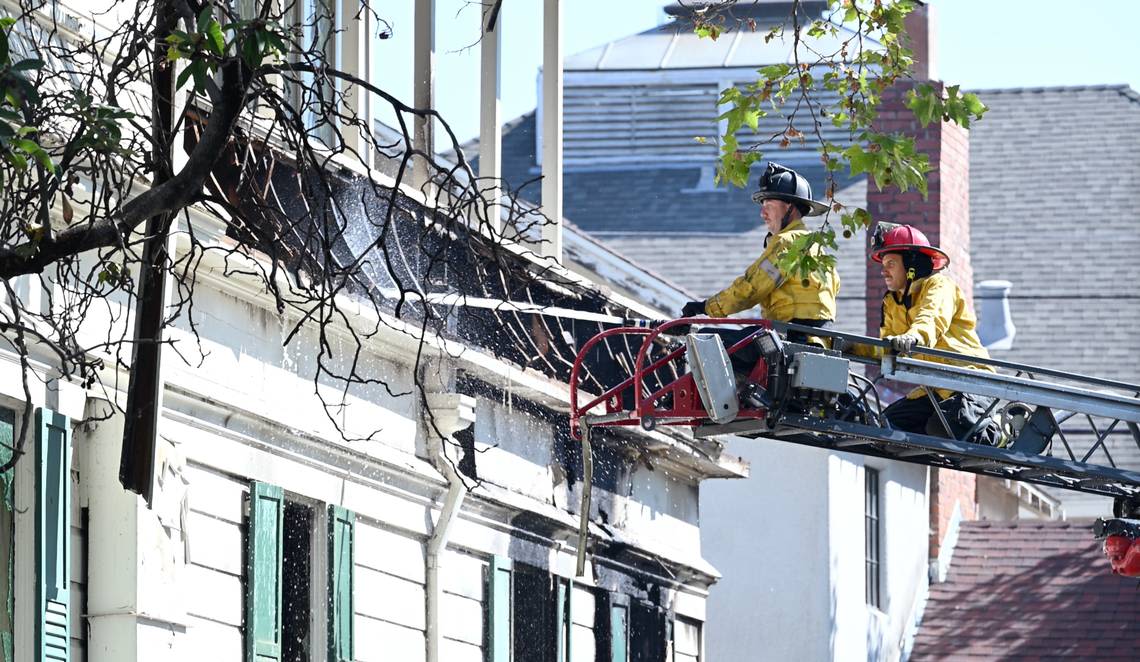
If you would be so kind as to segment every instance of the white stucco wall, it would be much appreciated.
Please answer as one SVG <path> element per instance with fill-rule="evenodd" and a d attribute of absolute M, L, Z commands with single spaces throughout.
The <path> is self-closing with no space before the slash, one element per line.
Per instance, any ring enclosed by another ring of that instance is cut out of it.
<path fill-rule="evenodd" d="M 701 536 L 704 555 L 723 575 L 710 592 L 705 644 L 709 662 L 752 659 L 789 660 L 827 660 L 829 620 L 828 570 L 828 452 L 766 439 L 734 439 L 727 448 L 751 463 L 753 476 L 746 480 L 708 482 L 701 487 Z"/>
<path fill-rule="evenodd" d="M 927 574 L 928 542 L 927 467 L 844 453 L 833 453 L 829 459 L 829 565 L 831 569 L 830 608 L 833 617 L 830 637 L 833 660 L 898 660 L 902 648 L 901 642 L 916 605 L 916 598 L 924 591 Z M 868 606 L 866 597 L 865 466 L 879 470 L 880 490 L 881 609 Z"/>
<path fill-rule="evenodd" d="M 705 555 L 724 576 L 710 591 L 705 647 L 711 662 L 752 659 L 759 654 L 770 660 L 898 660 L 901 641 L 926 582 L 928 520 L 925 467 L 765 440 L 736 440 L 729 448 L 752 463 L 753 477 L 744 481 L 707 483 L 701 487 L 702 544 Z M 865 592 L 864 468 L 867 464 L 880 470 L 883 611 L 867 607 Z"/>

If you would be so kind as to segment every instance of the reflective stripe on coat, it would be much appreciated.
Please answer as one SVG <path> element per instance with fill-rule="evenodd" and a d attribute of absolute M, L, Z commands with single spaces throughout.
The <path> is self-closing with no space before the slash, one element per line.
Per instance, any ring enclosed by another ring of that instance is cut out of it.
<path fill-rule="evenodd" d="M 705 313 L 712 317 L 725 317 L 760 304 L 763 318 L 785 322 L 795 319 L 810 320 L 836 320 L 836 300 L 839 289 L 839 276 L 832 267 L 821 277 L 817 272 L 810 275 L 806 287 L 800 278 L 790 277 L 779 269 L 777 262 L 779 257 L 790 249 L 794 241 L 810 232 L 801 220 L 796 220 L 778 233 L 771 236 L 762 255 L 739 277 L 728 287 L 706 301 Z M 813 254 L 822 250 L 817 246 L 813 246 Z"/>

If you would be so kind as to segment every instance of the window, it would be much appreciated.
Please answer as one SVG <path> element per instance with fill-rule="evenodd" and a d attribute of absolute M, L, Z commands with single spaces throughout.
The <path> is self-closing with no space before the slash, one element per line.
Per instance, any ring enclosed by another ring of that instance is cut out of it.
<path fill-rule="evenodd" d="M 314 657 L 318 646 L 327 646 L 329 662 L 344 662 L 353 658 L 352 550 L 355 515 L 334 505 L 328 508 L 327 528 L 318 522 L 319 510 L 310 505 L 286 499 L 281 487 L 255 482 L 250 486 L 246 557 L 245 662 L 306 662 Z"/>
<path fill-rule="evenodd" d="M 14 549 L 15 537 L 14 520 L 15 514 L 14 467 L 0 475 L 0 600 L 3 600 L 3 606 L 0 610 L 0 641 L 11 641 L 14 633 L 14 572 L 15 558 Z M 0 464 L 7 463 L 13 456 L 15 415 L 13 410 L 0 406 Z"/>
<path fill-rule="evenodd" d="M 678 617 L 673 626 L 673 662 L 699 662 L 701 647 L 701 624 L 697 621 Z"/>
<path fill-rule="evenodd" d="M 304 64 L 319 68 L 323 62 L 334 69 L 343 61 L 352 61 L 341 53 L 343 34 L 349 29 L 349 25 L 339 25 L 334 0 L 285 0 L 265 7 L 265 0 L 231 0 L 227 4 L 232 15 L 245 21 L 261 16 L 271 25 L 277 25 L 287 30 L 287 42 L 293 50 L 288 56 L 292 64 Z M 311 72 L 286 73 L 279 79 L 279 89 L 290 108 L 298 113 L 299 117 L 284 115 L 276 119 L 289 123 L 300 120 L 310 139 L 332 147 L 336 135 L 329 111 L 337 96 L 338 83 L 332 78 L 319 77 Z M 263 118 L 269 113 L 262 101 L 259 105 Z"/>
<path fill-rule="evenodd" d="M 595 621 L 598 643 L 597 649 L 601 653 L 608 651 L 609 657 L 599 654 L 598 659 L 613 662 L 629 662 L 630 640 L 629 600 L 627 596 L 615 593 L 605 593 L 597 600 Z"/>
<path fill-rule="evenodd" d="M 333 4 L 324 0 L 298 0 L 295 9 L 295 20 L 301 32 L 299 43 L 302 50 L 307 54 L 304 59 L 307 63 L 311 63 L 319 55 L 332 67 L 338 66 L 336 59 L 339 43 L 338 34 L 334 28 L 334 18 Z M 300 84 L 293 87 L 292 94 L 297 107 L 302 110 L 304 126 L 309 130 L 311 139 L 317 139 L 330 146 L 333 141 L 333 126 L 326 121 L 328 107 L 333 103 L 334 91 L 331 86 L 335 84 L 330 80 L 319 82 L 313 73 L 302 73 L 297 76 Z"/>
<path fill-rule="evenodd" d="M 669 623 L 665 611 L 652 602 L 637 600 L 632 603 L 630 610 L 630 635 L 629 662 L 661 662 L 667 659 L 667 649 L 670 642 Z"/>
<path fill-rule="evenodd" d="M 281 652 L 283 662 L 306 662 L 311 659 L 312 637 L 312 626 L 310 622 L 312 573 L 311 546 L 313 523 L 313 509 L 298 503 L 286 501 L 284 505 L 282 564 L 282 621 L 283 635 Z"/>
<path fill-rule="evenodd" d="M 561 637 L 555 638 L 555 632 L 561 632 L 557 628 L 556 600 L 552 590 L 551 575 L 542 569 L 524 564 L 515 564 L 512 580 L 512 619 L 513 623 L 511 659 L 517 662 L 561 662 L 559 658 Z"/>
<path fill-rule="evenodd" d="M 654 604 L 633 600 L 627 595 L 602 591 L 576 584 L 572 580 L 552 575 L 546 570 L 494 556 L 487 567 L 486 610 L 484 642 L 487 662 L 567 662 L 577 659 L 588 659 L 603 662 L 665 662 L 669 651 L 679 651 L 678 660 L 697 660 L 699 655 L 699 624 L 687 624 L 677 633 L 664 610 Z"/>
<path fill-rule="evenodd" d="M 865 549 L 866 563 L 865 592 L 867 604 L 877 608 L 882 608 L 881 587 L 881 572 L 880 481 L 879 471 L 868 467 L 865 471 Z"/>

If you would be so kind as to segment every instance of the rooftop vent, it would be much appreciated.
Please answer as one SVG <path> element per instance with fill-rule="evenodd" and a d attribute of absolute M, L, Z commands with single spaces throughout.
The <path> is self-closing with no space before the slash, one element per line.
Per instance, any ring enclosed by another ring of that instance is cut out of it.
<path fill-rule="evenodd" d="M 977 283 L 974 296 L 979 303 L 979 322 L 978 333 L 980 341 L 989 350 L 1011 350 L 1016 331 L 1011 315 L 1008 298 L 1008 293 L 1012 286 L 1011 281 L 1001 280 L 988 280 Z"/>

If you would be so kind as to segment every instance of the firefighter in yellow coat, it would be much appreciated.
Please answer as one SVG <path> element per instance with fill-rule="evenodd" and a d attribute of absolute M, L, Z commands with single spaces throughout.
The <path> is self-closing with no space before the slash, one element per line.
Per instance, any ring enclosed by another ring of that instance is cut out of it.
<path fill-rule="evenodd" d="M 882 274 L 888 290 L 883 300 L 880 337 L 890 341 L 893 351 L 906 354 L 920 346 L 983 358 L 989 358 L 976 333 L 976 317 L 960 288 L 941 271 L 950 264 L 947 254 L 931 244 L 922 232 L 909 225 L 893 225 L 883 223 L 877 228 L 870 259 L 882 265 Z M 996 445 L 999 436 L 997 427 L 986 411 L 993 400 L 979 396 L 936 389 L 936 398 L 953 436 L 960 439 L 970 431 L 974 431 L 969 441 Z M 891 426 L 904 431 L 948 436 L 924 387 L 920 387 L 887 407 L 884 414 Z M 955 363 L 939 357 L 919 356 L 923 361 Z M 992 371 L 991 367 L 975 364 L 962 364 L 968 367 Z"/>
<path fill-rule="evenodd" d="M 778 258 L 793 247 L 794 242 L 810 232 L 803 222 L 803 217 L 820 215 L 828 210 L 827 205 L 812 199 L 810 183 L 795 171 L 770 162 L 760 180 L 760 188 L 751 198 L 761 206 L 761 216 L 769 232 L 762 255 L 727 288 L 703 301 L 691 301 L 682 308 L 682 317 L 701 315 L 724 317 L 760 305 L 763 318 L 821 328 L 835 320 L 839 278 L 833 267 L 822 274 L 814 273 L 805 281 L 785 273 L 778 267 Z"/>

